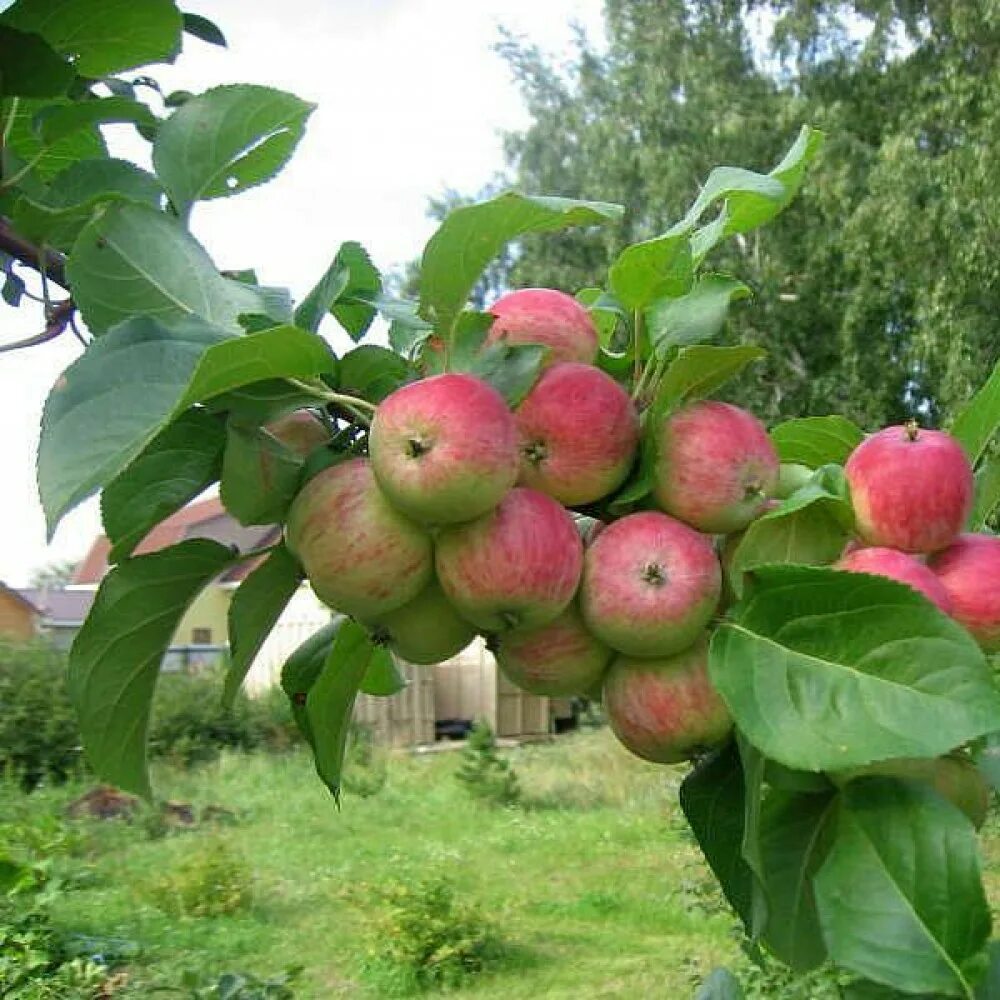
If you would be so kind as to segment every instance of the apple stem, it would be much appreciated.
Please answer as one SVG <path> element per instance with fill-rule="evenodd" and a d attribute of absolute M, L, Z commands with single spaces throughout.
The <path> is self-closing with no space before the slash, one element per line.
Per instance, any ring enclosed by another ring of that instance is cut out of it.
<path fill-rule="evenodd" d="M 327 402 L 335 403 L 343 407 L 365 426 L 370 426 L 370 418 L 360 411 L 369 411 L 374 413 L 376 406 L 364 399 L 354 396 L 335 392 L 316 382 L 289 378 L 288 382 L 297 388 Z"/>
<path fill-rule="evenodd" d="M 917 440 L 920 428 L 916 419 L 912 418 L 904 424 L 907 439 L 912 442 Z"/>

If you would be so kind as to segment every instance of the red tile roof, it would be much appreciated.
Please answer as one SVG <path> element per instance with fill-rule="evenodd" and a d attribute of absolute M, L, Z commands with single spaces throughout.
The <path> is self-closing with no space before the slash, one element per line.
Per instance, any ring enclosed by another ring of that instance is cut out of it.
<path fill-rule="evenodd" d="M 157 551 L 190 538 L 208 538 L 243 551 L 269 544 L 280 536 L 279 526 L 260 526 L 244 527 L 227 513 L 217 496 L 189 504 L 153 528 L 136 547 L 133 554 L 140 555 Z M 108 537 L 101 535 L 94 542 L 74 574 L 73 584 L 97 584 L 108 570 L 108 557 L 111 547 Z M 257 559 L 240 564 L 224 574 L 221 579 L 235 582 L 243 579 L 261 561 Z"/>

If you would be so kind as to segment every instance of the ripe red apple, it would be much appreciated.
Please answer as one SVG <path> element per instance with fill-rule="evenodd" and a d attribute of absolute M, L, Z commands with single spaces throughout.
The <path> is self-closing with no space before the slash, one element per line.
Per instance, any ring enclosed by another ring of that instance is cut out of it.
<path fill-rule="evenodd" d="M 486 339 L 487 345 L 503 339 L 512 344 L 540 344 L 549 348 L 548 362 L 573 361 L 591 364 L 596 359 L 599 347 L 599 340 L 596 328 L 587 310 L 572 297 L 560 291 L 541 288 L 529 288 L 511 292 L 498 299 L 488 310 L 495 318 Z"/>
<path fill-rule="evenodd" d="M 416 664 L 428 665 L 440 663 L 459 653 L 472 641 L 476 634 L 475 628 L 459 615 L 447 599 L 435 578 L 413 599 L 400 607 L 376 618 L 369 623 L 376 638 L 387 643 L 390 649 L 404 660 Z"/>
<path fill-rule="evenodd" d="M 484 382 L 468 374 L 446 373 L 406 385 L 388 396 L 377 408 L 369 433 L 369 449 L 375 476 L 389 500 L 404 513 L 421 523 L 434 525 L 467 522 L 493 509 L 516 481 L 519 459 L 515 421 L 500 393 Z"/>
<path fill-rule="evenodd" d="M 583 545 L 570 514 L 552 498 L 533 490 L 519 487 L 510 491 L 495 510 L 470 523 L 447 527 L 438 534 L 436 549 L 436 563 L 439 581 L 448 599 L 463 616 L 484 631 L 495 632 L 540 626 L 556 618 L 571 601 L 580 579 Z"/>
<path fill-rule="evenodd" d="M 702 401 L 687 406 L 669 415 L 663 422 L 657 434 L 657 455 L 654 467 L 654 497 L 663 510 L 704 532 L 726 534 L 740 530 L 759 514 L 776 488 L 779 472 L 779 459 L 763 425 L 749 413 L 732 405 L 715 401 Z"/>
<path fill-rule="evenodd" d="M 845 571 L 878 575 L 904 583 L 921 593 L 945 613 L 952 614 L 952 601 L 946 589 L 930 569 L 911 555 L 886 547 L 870 547 L 856 549 L 840 558 L 833 568 Z"/>
<path fill-rule="evenodd" d="M 599 683 L 614 656 L 613 651 L 591 634 L 586 627 L 577 605 L 574 601 L 556 618 L 547 624 L 531 629 L 520 629 L 502 635 L 497 641 L 495 651 L 497 662 L 506 677 L 521 689 L 534 694 L 558 697 L 583 694 Z"/>
<path fill-rule="evenodd" d="M 364 619 L 387 613 L 415 598 L 431 579 L 433 571 L 432 543 L 429 535 L 389 504 L 379 489 L 367 459 L 356 458 L 326 468 L 309 480 L 293 502 L 288 515 L 286 530 L 289 547 L 302 564 L 318 598 L 336 610 Z"/>
<path fill-rule="evenodd" d="M 634 459 L 639 437 L 638 414 L 628 394 L 611 376 L 590 365 L 563 361 L 548 367 L 517 409 L 515 418 L 520 436 L 521 461 L 519 483 L 548 494 L 566 505 L 591 503 L 611 493 L 625 480 Z"/>
<path fill-rule="evenodd" d="M 893 548 L 912 553 L 930 553 L 945 548 L 958 536 L 969 515 L 973 498 L 973 476 L 970 464 L 957 441 L 944 432 L 919 429 L 913 424 L 887 428 L 867 438 L 852 452 L 845 465 L 859 535 L 867 544 Z"/>
<path fill-rule="evenodd" d="M 1000 652 L 1000 538 L 989 534 L 962 534 L 953 544 L 930 559 L 928 565 L 948 593 L 953 606 L 952 614 L 974 637 L 983 649 L 989 652 Z"/>
<path fill-rule="evenodd" d="M 307 409 L 300 409 L 279 417 L 265 425 L 265 430 L 296 454 L 305 457 L 318 447 L 327 443 L 330 439 L 330 433 L 320 418 Z"/>
<path fill-rule="evenodd" d="M 721 569 L 710 539 L 682 523 L 657 511 L 628 515 L 605 528 L 586 550 L 580 597 L 582 614 L 590 630 L 615 650 L 633 656 L 668 656 L 692 644 L 707 624 L 718 602 L 721 588 Z"/>
<path fill-rule="evenodd" d="M 603 702 L 612 730 L 623 745 L 637 756 L 655 763 L 678 763 L 725 740 L 732 727 L 732 721 L 725 704 L 712 685 L 708 675 L 708 636 L 702 635 L 692 646 L 673 656 L 655 659 L 633 659 L 621 657 L 614 661 L 605 679 L 603 691 Z"/>

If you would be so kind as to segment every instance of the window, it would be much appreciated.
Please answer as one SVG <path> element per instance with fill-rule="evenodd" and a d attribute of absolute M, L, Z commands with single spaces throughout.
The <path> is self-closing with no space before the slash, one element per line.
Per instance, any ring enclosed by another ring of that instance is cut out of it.
<path fill-rule="evenodd" d="M 192 628 L 192 643 L 196 645 L 210 645 L 212 642 L 212 632 L 211 628 L 200 627 Z"/>

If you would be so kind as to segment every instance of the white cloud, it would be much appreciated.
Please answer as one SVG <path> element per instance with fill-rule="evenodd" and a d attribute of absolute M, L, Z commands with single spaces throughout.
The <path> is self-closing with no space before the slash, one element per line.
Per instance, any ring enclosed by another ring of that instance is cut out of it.
<path fill-rule="evenodd" d="M 155 70 L 164 87 L 197 91 L 222 82 L 255 82 L 287 89 L 319 105 L 292 163 L 275 182 L 241 196 L 197 207 L 192 228 L 223 268 L 254 266 L 266 283 L 287 285 L 300 297 L 324 268 L 341 240 L 360 239 L 383 270 L 417 256 L 433 227 L 425 217 L 426 199 L 448 186 L 473 192 L 502 166 L 500 131 L 526 125 L 526 115 L 506 65 L 491 50 L 502 24 L 552 52 L 565 53 L 571 38 L 570 22 L 580 22 L 593 37 L 600 33 L 600 0 L 463 0 L 288 0 L 280 4 L 248 4 L 239 0 L 205 0 L 184 5 L 217 21 L 230 39 L 227 52 L 191 40 L 177 65 Z M 69 336 L 35 349 L 0 356 L 0 461 L 6 474 L 0 501 L 0 580 L 23 585 L 32 569 L 50 559 L 81 556 L 100 527 L 96 502 L 91 501 L 65 518 L 48 550 L 33 478 L 38 422 L 47 389 L 80 349 Z M 0 336 L 5 342 L 38 331 L 39 316 L 27 308 L 17 311 L 1 307 Z M 116 132 L 116 138 L 135 154 L 142 148 Z"/>

